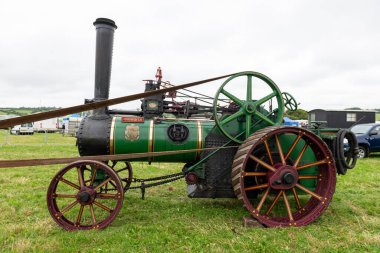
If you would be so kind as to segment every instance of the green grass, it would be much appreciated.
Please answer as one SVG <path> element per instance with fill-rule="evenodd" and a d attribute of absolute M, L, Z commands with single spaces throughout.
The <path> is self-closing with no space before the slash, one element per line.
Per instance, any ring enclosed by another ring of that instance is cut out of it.
<path fill-rule="evenodd" d="M 380 113 L 376 113 L 376 121 L 380 121 Z"/>
<path fill-rule="evenodd" d="M 326 212 L 309 226 L 296 228 L 242 228 L 242 217 L 247 216 L 247 212 L 237 199 L 191 199 L 187 197 L 185 184 L 182 180 L 154 188 L 147 189 L 145 200 L 141 200 L 139 191 L 128 191 L 125 196 L 123 208 L 112 224 L 103 231 L 89 231 L 67 232 L 58 227 L 50 217 L 46 207 L 46 190 L 51 179 L 62 165 L 0 169 L 0 251 L 9 252 L 156 252 L 287 252 L 380 252 L 380 189 L 379 185 L 380 173 L 380 155 L 374 155 L 367 159 L 360 160 L 356 168 L 345 176 L 339 176 L 335 195 L 332 202 Z M 8 159 L 77 156 L 74 137 L 63 137 L 58 134 L 49 134 L 47 144 L 43 133 L 32 136 L 8 136 L 8 145 L 5 145 L 5 132 L 0 130 L 0 159 Z M 147 177 L 177 172 L 182 168 L 182 164 L 154 164 L 150 166 L 145 163 L 134 162 L 133 167 L 137 177 Z"/>

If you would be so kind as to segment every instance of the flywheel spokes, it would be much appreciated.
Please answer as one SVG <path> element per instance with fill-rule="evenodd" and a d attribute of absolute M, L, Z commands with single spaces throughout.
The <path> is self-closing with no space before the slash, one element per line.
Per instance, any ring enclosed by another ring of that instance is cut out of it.
<path fill-rule="evenodd" d="M 268 126 L 281 125 L 283 113 L 283 99 L 280 91 L 275 83 L 269 77 L 257 72 L 248 71 L 235 74 L 226 80 L 218 90 L 214 99 L 214 116 L 215 122 L 221 132 L 227 137 L 237 143 L 241 143 L 257 130 Z M 231 109 L 231 113 L 223 115 L 219 118 L 219 103 L 222 97 L 231 101 L 227 108 Z M 264 97 L 259 97 L 261 93 L 262 89 L 258 89 L 257 84 L 254 90 L 253 78 L 260 79 L 266 84 L 264 88 Z M 240 91 L 236 84 L 244 84 L 245 93 L 245 97 L 241 98 L 237 95 Z M 276 104 L 272 106 L 272 98 Z"/>
<path fill-rule="evenodd" d="M 122 183 L 119 177 L 114 170 L 107 165 L 103 163 L 95 161 L 80 161 L 69 164 L 59 171 L 52 180 L 49 186 L 47 194 L 47 201 L 48 209 L 55 222 L 67 230 L 77 230 L 100 229 L 104 228 L 112 222 L 122 207 L 123 197 L 124 192 Z M 111 194 L 104 191 L 108 184 L 112 184 L 114 188 Z"/>
<path fill-rule="evenodd" d="M 235 157 L 234 167 L 232 171 L 232 179 L 236 195 L 243 200 L 247 209 L 258 221 L 267 226 L 300 226 L 308 224 L 317 218 L 327 207 L 332 198 L 335 189 L 336 177 L 336 170 L 331 153 L 325 143 L 312 133 L 304 129 L 293 127 L 270 127 L 257 132 L 244 142 L 239 149 Z"/>

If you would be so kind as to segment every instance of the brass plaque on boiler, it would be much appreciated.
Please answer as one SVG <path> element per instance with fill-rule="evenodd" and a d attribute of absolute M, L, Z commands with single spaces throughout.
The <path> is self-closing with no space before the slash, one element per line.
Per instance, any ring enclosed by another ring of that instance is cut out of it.
<path fill-rule="evenodd" d="M 125 138 L 130 141 L 134 141 L 139 139 L 139 126 L 135 125 L 131 124 L 133 125 L 130 125 L 126 126 L 125 133 Z"/>

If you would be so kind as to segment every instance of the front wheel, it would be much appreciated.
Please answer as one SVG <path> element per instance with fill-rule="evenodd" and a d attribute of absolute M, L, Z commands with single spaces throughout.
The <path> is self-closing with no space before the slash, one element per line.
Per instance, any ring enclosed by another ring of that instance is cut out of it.
<path fill-rule="evenodd" d="M 83 160 L 72 163 L 63 168 L 53 178 L 49 186 L 47 194 L 47 204 L 49 212 L 56 223 L 66 230 L 78 230 L 101 229 L 109 225 L 115 218 L 119 212 L 122 206 L 124 193 L 122 183 L 116 172 L 106 164 L 96 161 Z M 107 184 L 113 185 L 115 189 L 110 193 L 104 191 Z"/>

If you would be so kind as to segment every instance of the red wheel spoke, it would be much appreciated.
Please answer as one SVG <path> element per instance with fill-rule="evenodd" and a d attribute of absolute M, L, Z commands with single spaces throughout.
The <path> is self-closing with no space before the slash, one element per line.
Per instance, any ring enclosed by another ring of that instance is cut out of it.
<path fill-rule="evenodd" d="M 252 159 L 261 165 L 269 170 L 273 171 L 273 172 L 277 170 L 272 166 L 268 164 L 256 157 L 252 155 L 250 155 L 251 160 Z"/>
<path fill-rule="evenodd" d="M 243 106 L 243 102 L 235 96 L 230 93 L 227 91 L 223 89 L 222 88 L 221 93 L 224 94 L 226 96 L 241 107 Z"/>
<path fill-rule="evenodd" d="M 290 206 L 289 202 L 286 195 L 285 191 L 282 192 L 286 208 L 288 213 L 289 219 L 290 221 L 294 221 L 294 220 Z"/>
<path fill-rule="evenodd" d="M 94 201 L 93 204 L 95 204 L 97 206 L 110 213 L 112 213 L 113 210 L 102 204 L 96 201 Z"/>
<path fill-rule="evenodd" d="M 262 206 L 264 203 L 270 191 L 270 187 L 268 187 L 266 191 L 264 193 L 256 209 L 257 212 L 259 213 L 262 207 Z"/>
<path fill-rule="evenodd" d="M 295 162 L 293 166 L 296 167 L 297 167 L 300 161 L 308 146 L 308 145 L 309 144 L 305 143 Z"/>
<path fill-rule="evenodd" d="M 95 195 L 98 197 L 96 198 L 105 199 L 117 199 L 118 197 L 118 195 L 116 194 L 111 194 L 102 193 Z"/>
<path fill-rule="evenodd" d="M 110 178 L 108 178 L 105 180 L 100 184 L 96 187 L 93 189 L 96 191 L 106 184 L 112 179 Z"/>
<path fill-rule="evenodd" d="M 244 115 L 243 111 L 239 111 L 231 115 L 226 118 L 225 118 L 219 123 L 222 125 L 224 125 L 237 118 L 243 115 Z"/>
<path fill-rule="evenodd" d="M 76 198 L 77 196 L 78 195 L 68 194 L 52 194 L 52 197 L 55 198 Z"/>
<path fill-rule="evenodd" d="M 273 160 L 269 146 L 267 142 L 267 140 L 265 140 L 263 141 L 268 155 L 271 165 L 273 166 L 274 164 Z"/>
<path fill-rule="evenodd" d="M 279 154 L 280 156 L 281 162 L 284 166 L 286 164 L 285 161 L 283 153 L 280 142 L 279 143 L 278 135 L 275 135 L 275 139 Z"/>
<path fill-rule="evenodd" d="M 300 133 L 292 144 L 287 153 L 285 156 L 285 160 L 288 159 L 291 153 L 295 147 L 297 145 L 303 134 L 301 131 Z"/>
<path fill-rule="evenodd" d="M 78 200 L 77 200 L 73 202 L 66 207 L 61 210 L 62 215 L 63 214 L 70 210 L 71 209 L 77 204 L 78 204 Z"/>
<path fill-rule="evenodd" d="M 96 177 L 97 171 L 97 169 L 95 168 L 93 168 L 92 174 L 90 182 L 90 186 L 93 186 L 94 181 Z"/>
<path fill-rule="evenodd" d="M 268 174 L 265 172 L 243 172 L 240 174 L 244 177 L 249 176 L 265 176 Z"/>
<path fill-rule="evenodd" d="M 298 188 L 309 194 L 314 197 L 321 201 L 322 201 L 322 197 L 314 192 L 308 189 L 297 183 L 296 186 Z"/>
<path fill-rule="evenodd" d="M 269 215 L 269 214 L 277 203 L 279 199 L 283 192 L 283 190 L 279 191 L 279 192 L 269 207 L 265 213 L 265 215 Z"/>
<path fill-rule="evenodd" d="M 301 206 L 299 198 L 296 190 L 294 186 L 292 189 L 292 190 L 297 206 L 298 210 L 302 208 L 302 206 Z"/>
<path fill-rule="evenodd" d="M 270 185 L 267 183 L 265 184 L 257 185 L 245 188 L 243 189 L 246 191 L 261 189 L 264 188 L 266 188 Z"/>
<path fill-rule="evenodd" d="M 318 179 L 318 175 L 301 175 L 300 174 L 299 179 Z"/>
<path fill-rule="evenodd" d="M 78 190 L 80 190 L 80 187 L 74 183 L 71 183 L 73 182 L 67 180 L 62 177 L 59 179 L 59 180 L 64 183 Z"/>
<path fill-rule="evenodd" d="M 93 225 L 97 224 L 96 223 L 96 219 L 94 211 L 93 206 L 91 203 L 89 206 L 91 214 Z"/>
<path fill-rule="evenodd" d="M 83 178 L 82 169 L 80 165 L 78 168 L 77 166 L 78 180 L 81 188 L 84 188 L 85 187 L 85 183 Z"/>
<path fill-rule="evenodd" d="M 84 208 L 83 204 L 82 206 L 81 204 L 80 209 L 77 217 L 76 224 L 78 226 L 79 226 L 81 221 L 82 216 Z"/>
<path fill-rule="evenodd" d="M 314 166 L 316 166 L 322 164 L 328 163 L 328 160 L 326 159 L 325 159 L 311 163 L 303 165 L 296 167 L 297 170 L 302 170 L 300 169 L 308 168 Z"/>

